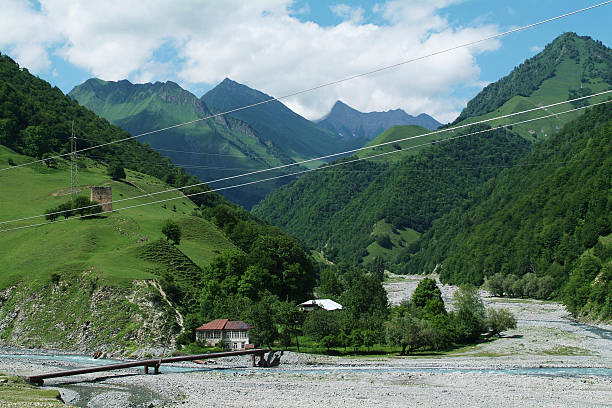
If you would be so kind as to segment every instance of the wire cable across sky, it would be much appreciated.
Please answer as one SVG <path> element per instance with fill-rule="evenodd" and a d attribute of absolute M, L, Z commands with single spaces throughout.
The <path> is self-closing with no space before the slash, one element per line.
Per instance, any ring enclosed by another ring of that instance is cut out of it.
<path fill-rule="evenodd" d="M 96 215 L 111 213 L 151 205 L 163 203 L 170 201 L 187 198 L 194 196 L 227 190 L 298 175 L 339 166 L 345 165 L 356 162 L 398 153 L 408 150 L 433 144 L 442 143 L 489 132 L 502 128 L 506 128 L 518 125 L 532 122 L 557 116 L 612 102 L 611 100 L 601 102 L 539 117 L 498 126 L 498 127 L 485 129 L 431 142 L 413 146 L 400 150 L 394 150 L 373 155 L 337 163 L 333 163 L 313 169 L 308 169 L 258 180 L 251 181 L 233 185 L 185 195 L 143 203 L 100 212 Z M 0 229 L 0 233 L 47 225 L 53 223 L 62 222 L 90 217 L 92 215 L 83 215 L 76 217 L 66 219 L 26 225 L 5 229 Z M 60 211 L 47 214 L 0 222 L 0 224 L 10 223 L 62 213 L 65 211 Z M 124 199 L 115 201 L 115 203 L 132 199 L 149 197 L 155 194 L 161 194 L 162 192 L 158 192 Z M 86 206 L 70 210 L 73 211 L 98 206 L 103 204 L 98 204 L 91 206 Z M 176 189 L 163 191 L 166 192 L 178 190 Z M 420 135 L 421 138 L 426 135 Z"/>
<path fill-rule="evenodd" d="M 437 130 L 418 135 L 408 137 L 354 149 L 288 164 L 249 172 L 193 184 L 180 187 L 175 187 L 157 192 L 116 200 L 113 202 L 115 203 L 137 199 L 186 189 L 230 180 L 242 177 L 250 176 L 271 171 L 276 171 L 310 162 L 346 155 L 375 148 L 407 141 L 447 132 L 451 132 L 468 127 L 511 117 L 550 108 L 556 106 L 570 103 L 612 93 L 612 89 L 564 101 L 558 102 L 500 116 L 453 127 Z M 67 211 L 61 211 L 32 216 L 8 221 L 0 221 L 0 225 L 20 221 L 41 217 L 49 215 L 60 214 Z M 91 205 L 77 209 L 91 208 L 98 205 Z M 110 202 L 100 204 L 110 204 Z M 552 116 L 558 115 L 553 113 Z"/>
<path fill-rule="evenodd" d="M 533 23 L 473 41 L 465 43 L 424 55 L 405 60 L 394 64 L 381 67 L 365 72 L 349 76 L 336 80 L 287 94 L 279 97 L 275 97 L 258 102 L 200 118 L 155 130 L 149 131 L 128 137 L 111 141 L 81 149 L 76 151 L 76 154 L 102 147 L 123 142 L 188 125 L 226 115 L 276 101 L 279 101 L 327 87 L 335 85 L 362 77 L 389 70 L 414 62 L 459 49 L 475 45 L 494 39 L 503 37 L 510 34 L 530 29 L 534 27 L 598 8 L 612 3 L 612 0 L 608 0 L 597 4 Z M 65 153 L 43 159 L 33 161 L 6 168 L 0 169 L 0 172 L 21 167 L 43 162 L 44 161 L 68 156 L 72 153 Z"/>

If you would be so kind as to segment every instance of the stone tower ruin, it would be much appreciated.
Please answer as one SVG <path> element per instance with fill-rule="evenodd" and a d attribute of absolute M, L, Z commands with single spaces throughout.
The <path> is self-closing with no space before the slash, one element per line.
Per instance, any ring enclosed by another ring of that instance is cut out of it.
<path fill-rule="evenodd" d="M 90 200 L 94 202 L 105 203 L 101 207 L 103 212 L 110 211 L 112 210 L 112 191 L 111 187 L 107 186 L 102 186 L 100 187 L 91 187 L 91 193 Z"/>

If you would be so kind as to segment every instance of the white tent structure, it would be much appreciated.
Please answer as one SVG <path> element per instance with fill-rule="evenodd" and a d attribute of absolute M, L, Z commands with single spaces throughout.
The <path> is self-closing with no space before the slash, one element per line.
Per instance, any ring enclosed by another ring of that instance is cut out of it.
<path fill-rule="evenodd" d="M 307 311 L 311 311 L 317 308 L 323 309 L 329 311 L 336 310 L 340 310 L 344 307 L 338 303 L 330 299 L 313 299 L 302 303 L 298 305 L 302 310 Z"/>

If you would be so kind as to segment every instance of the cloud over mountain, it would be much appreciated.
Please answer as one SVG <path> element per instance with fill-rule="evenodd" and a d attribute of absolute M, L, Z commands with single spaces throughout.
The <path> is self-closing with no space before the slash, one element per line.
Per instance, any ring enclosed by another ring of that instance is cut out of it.
<path fill-rule="evenodd" d="M 295 4 L 289 0 L 228 1 L 221 2 L 183 1 L 179 4 L 170 0 L 139 2 L 113 0 L 82 3 L 65 0 L 42 0 L 28 4 L 17 0 L 5 0 L 0 25 L 14 28 L 0 39 L 0 48 L 34 71 L 48 69 L 50 56 L 58 57 L 98 77 L 109 80 L 128 79 L 138 82 L 173 79 L 190 88 L 206 85 L 213 86 L 227 76 L 276 96 L 282 95 L 413 58 L 496 33 L 496 27 L 489 25 L 456 26 L 443 15 L 444 8 L 458 1 L 436 0 L 387 1 L 366 10 L 341 4 L 333 4 L 333 12 L 343 20 L 335 25 L 321 25 L 309 20 L 308 9 L 303 7 L 297 12 L 293 11 Z M 386 110 L 400 107 L 410 113 L 428 112 L 444 121 L 452 120 L 467 101 L 452 99 L 452 88 L 458 84 L 477 84 L 480 71 L 474 57 L 479 53 L 499 47 L 499 41 L 489 41 L 478 46 L 461 49 L 384 72 L 298 96 L 285 101 L 291 108 L 310 118 L 321 117 L 339 99 L 348 101 L 360 111 Z"/>

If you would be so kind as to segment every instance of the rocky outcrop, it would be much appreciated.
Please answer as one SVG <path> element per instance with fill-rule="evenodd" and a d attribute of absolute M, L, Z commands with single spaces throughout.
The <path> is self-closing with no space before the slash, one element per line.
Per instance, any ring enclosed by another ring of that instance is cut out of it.
<path fill-rule="evenodd" d="M 155 354 L 155 350 L 174 347 L 174 341 L 181 329 L 182 316 L 168 300 L 156 281 L 134 281 L 123 286 L 112 286 L 101 283 L 91 270 L 76 278 L 54 275 L 50 282 L 23 282 L 0 291 L 0 341 L 9 346 L 20 346 L 36 348 L 57 349 L 90 353 L 96 351 L 125 355 Z"/>

